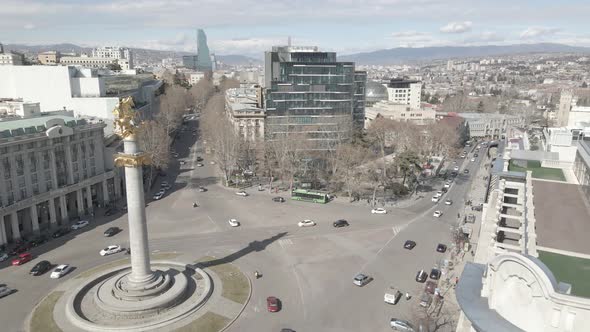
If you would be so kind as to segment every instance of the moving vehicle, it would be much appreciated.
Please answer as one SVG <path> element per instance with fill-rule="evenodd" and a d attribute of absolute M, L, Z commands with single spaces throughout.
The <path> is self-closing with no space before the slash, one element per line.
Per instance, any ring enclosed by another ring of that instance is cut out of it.
<path fill-rule="evenodd" d="M 366 275 L 361 273 L 356 275 L 353 280 L 353 283 L 358 286 L 361 287 L 365 285 L 371 281 L 371 279 L 370 277 Z"/>
<path fill-rule="evenodd" d="M 17 289 L 13 289 L 6 287 L 8 286 L 0 286 L 0 298 L 2 298 L 11 294 L 17 291 L 15 290 Z"/>
<path fill-rule="evenodd" d="M 312 220 L 307 219 L 300 221 L 298 224 L 299 227 L 307 227 L 314 226 L 317 224 Z"/>
<path fill-rule="evenodd" d="M 436 196 L 440 198 L 441 196 L 442 198 L 443 193 L 442 189 L 441 191 L 437 191 Z"/>
<path fill-rule="evenodd" d="M 268 298 L 267 296 L 267 310 L 270 312 L 278 312 L 280 309 L 280 300 L 277 298 L 273 296 L 269 296 Z"/>
<path fill-rule="evenodd" d="M 476 162 L 474 161 L 476 160 L 474 156 L 472 159 L 471 157 L 471 162 Z"/>
<path fill-rule="evenodd" d="M 159 200 L 160 199 L 164 196 L 165 192 L 164 190 L 160 190 L 160 191 L 155 194 L 154 194 L 152 198 L 155 200 Z"/>
<path fill-rule="evenodd" d="M 434 210 L 433 217 L 434 217 L 438 218 L 442 216 L 443 213 L 441 212 L 443 211 L 437 210 L 435 212 Z"/>
<path fill-rule="evenodd" d="M 11 264 L 14 266 L 18 266 L 23 264 L 31 260 L 32 260 L 32 255 L 29 253 L 23 253 L 19 255 L 18 258 L 12 260 Z"/>
<path fill-rule="evenodd" d="M 452 205 L 453 203 L 454 202 L 450 199 L 448 199 L 445 201 L 445 205 Z"/>
<path fill-rule="evenodd" d="M 443 244 L 438 244 L 436 248 L 436 251 L 442 253 L 446 252 L 447 248 L 447 246 Z"/>
<path fill-rule="evenodd" d="M 275 202 L 277 202 L 281 203 L 285 202 L 285 199 L 283 197 L 275 197 L 271 199 Z"/>
<path fill-rule="evenodd" d="M 402 296 L 402 292 L 395 288 L 390 286 L 385 292 L 384 297 L 384 302 L 386 303 L 393 304 L 395 305 L 399 300 Z"/>
<path fill-rule="evenodd" d="M 450 188 L 450 187 L 452 183 L 451 181 L 446 181 L 444 185 L 444 188 Z"/>
<path fill-rule="evenodd" d="M 424 283 L 428 277 L 428 274 L 423 270 L 419 270 L 415 278 L 416 281 L 422 283 Z"/>
<path fill-rule="evenodd" d="M 107 210 L 106 210 L 104 214 L 105 216 L 109 216 L 114 215 L 117 211 L 117 209 L 116 208 L 112 208 Z"/>
<path fill-rule="evenodd" d="M 68 264 L 64 264 L 57 266 L 52 272 L 49 278 L 56 279 L 60 278 L 63 276 L 67 274 L 71 270 L 71 266 Z"/>
<path fill-rule="evenodd" d="M 117 253 L 122 251 L 122 248 L 118 245 L 111 245 L 101 250 L 100 253 L 101 256 L 105 256 Z"/>
<path fill-rule="evenodd" d="M 333 224 L 333 227 L 337 227 L 336 228 L 349 226 L 349 222 L 348 224 L 347 220 L 341 219 L 340 220 L 336 220 Z"/>
<path fill-rule="evenodd" d="M 199 192 L 206 192 L 207 190 L 205 187 L 199 186 L 198 189 Z"/>
<path fill-rule="evenodd" d="M 390 323 L 390 327 L 394 330 L 396 331 L 413 332 L 415 331 L 413 326 L 412 324 L 405 320 L 395 318 L 391 318 Z"/>
<path fill-rule="evenodd" d="M 47 236 L 43 235 L 39 235 L 39 236 L 33 239 L 29 242 L 30 246 L 35 247 L 36 247 L 48 241 L 48 240 Z"/>
<path fill-rule="evenodd" d="M 375 208 L 371 210 L 371 213 L 374 214 L 386 214 L 387 212 L 387 210 L 383 208 Z"/>
<path fill-rule="evenodd" d="M 34 276 L 38 276 L 44 273 L 50 269 L 51 268 L 51 264 L 49 261 L 45 260 L 38 262 L 30 271 L 29 273 Z"/>
<path fill-rule="evenodd" d="M 435 196 L 432 197 L 432 202 L 438 203 L 439 201 L 439 197 L 435 195 Z"/>
<path fill-rule="evenodd" d="M 7 253 L 3 252 L 1 252 L 0 255 L 0 262 L 5 261 L 9 258 L 9 255 Z"/>
<path fill-rule="evenodd" d="M 228 222 L 231 227 L 236 227 L 240 226 L 240 223 L 235 219 L 229 219 Z"/>
<path fill-rule="evenodd" d="M 161 188 L 169 187 L 170 186 L 168 182 L 166 181 L 162 181 L 160 184 Z"/>
<path fill-rule="evenodd" d="M 453 170 L 455 171 L 459 171 L 459 166 L 454 166 Z"/>
<path fill-rule="evenodd" d="M 89 221 L 87 220 L 81 220 L 72 225 L 71 228 L 73 230 L 75 230 L 86 227 L 89 223 Z"/>
<path fill-rule="evenodd" d="M 204 164 L 202 163 L 197 163 L 196 166 L 199 167 L 204 167 Z"/>
<path fill-rule="evenodd" d="M 52 234 L 52 236 L 53 238 L 57 238 L 67 234 L 71 231 L 70 230 L 69 228 L 61 228 L 63 229 L 59 229 Z"/>
<path fill-rule="evenodd" d="M 404 244 L 404 248 L 410 250 L 411 250 L 416 246 L 416 242 L 415 242 L 411 240 L 407 240 Z"/>
<path fill-rule="evenodd" d="M 466 174 L 470 173 L 469 172 L 468 168 L 467 170 L 466 168 L 463 173 Z"/>
<path fill-rule="evenodd" d="M 196 159 L 197 162 L 199 162 L 203 161 L 203 158 L 200 156 L 199 155 Z"/>
<path fill-rule="evenodd" d="M 291 199 L 295 200 L 303 201 L 326 204 L 329 200 L 328 195 L 329 194 L 320 192 L 309 191 L 305 189 L 293 189 Z"/>
<path fill-rule="evenodd" d="M 248 194 L 244 191 L 239 191 L 235 193 L 237 194 L 236 195 L 244 197 L 248 196 Z"/>
<path fill-rule="evenodd" d="M 432 270 L 431 268 L 430 276 L 429 274 L 430 279 L 436 280 L 440 280 L 439 279 L 441 275 L 441 271 L 435 268 L 433 268 Z"/>
<path fill-rule="evenodd" d="M 103 235 L 106 237 L 110 237 L 116 234 L 121 231 L 121 229 L 117 227 L 111 227 L 104 231 Z"/>

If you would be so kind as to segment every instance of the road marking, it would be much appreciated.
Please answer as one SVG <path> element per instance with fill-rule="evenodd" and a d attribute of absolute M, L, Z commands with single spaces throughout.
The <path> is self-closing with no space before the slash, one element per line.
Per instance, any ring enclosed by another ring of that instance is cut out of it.
<path fill-rule="evenodd" d="M 215 226 L 216 230 L 220 230 L 219 227 L 208 214 L 207 216 L 208 218 L 214 226 Z"/>
<path fill-rule="evenodd" d="M 283 239 L 279 240 L 279 244 L 284 250 L 285 248 L 285 246 L 292 245 L 293 245 L 293 241 L 290 239 Z"/>
<path fill-rule="evenodd" d="M 299 291 L 301 299 L 301 302 L 303 310 L 303 318 L 305 321 L 306 317 L 306 307 L 305 305 L 303 293 L 300 280 L 297 272 L 294 267 L 295 266 L 292 266 L 293 274 L 295 275 Z"/>

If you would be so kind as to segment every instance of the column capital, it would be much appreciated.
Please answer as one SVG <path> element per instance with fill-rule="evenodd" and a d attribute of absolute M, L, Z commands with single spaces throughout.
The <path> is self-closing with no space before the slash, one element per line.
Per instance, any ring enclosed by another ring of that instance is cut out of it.
<path fill-rule="evenodd" d="M 114 162 L 117 167 L 138 167 L 151 164 L 151 157 L 143 152 L 132 154 L 120 153 L 115 157 Z"/>

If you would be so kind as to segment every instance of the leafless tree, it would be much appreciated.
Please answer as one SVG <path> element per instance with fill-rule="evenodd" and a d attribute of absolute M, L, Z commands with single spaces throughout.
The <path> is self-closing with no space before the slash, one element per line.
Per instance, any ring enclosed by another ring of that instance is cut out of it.
<path fill-rule="evenodd" d="M 341 182 L 346 192 L 351 199 L 354 197 L 361 185 L 363 176 L 362 174 L 363 170 L 360 166 L 367 160 L 368 151 L 362 147 L 356 145 L 348 144 L 339 145 L 335 154 L 335 164 L 334 168 L 336 171 L 332 179 Z"/>
<path fill-rule="evenodd" d="M 445 300 L 434 295 L 434 300 L 429 308 L 419 307 L 412 311 L 411 317 L 410 319 L 417 331 L 421 325 L 423 330 L 431 332 L 455 331 L 457 322 L 456 319 L 458 312 L 453 312 L 451 309 L 445 308 Z"/>
<path fill-rule="evenodd" d="M 462 92 L 460 92 L 455 95 L 446 98 L 443 104 L 444 110 L 448 112 L 455 112 L 457 113 L 468 112 L 471 106 L 467 96 Z"/>
<path fill-rule="evenodd" d="M 239 81 L 233 78 L 229 78 L 225 76 L 223 76 L 220 80 L 218 88 L 221 93 L 225 93 L 226 90 L 232 88 L 238 88 L 241 86 L 240 85 Z"/>
<path fill-rule="evenodd" d="M 164 93 L 160 98 L 160 112 L 157 120 L 164 124 L 165 127 L 168 134 L 172 133 L 182 122 L 182 116 L 185 114 L 187 105 L 187 90 L 181 86 L 175 85 L 167 85 Z"/>
<path fill-rule="evenodd" d="M 153 175 L 152 173 L 154 168 L 166 170 L 169 162 L 170 154 L 169 148 L 170 148 L 171 139 L 164 124 L 160 122 L 151 120 L 151 121 L 142 122 L 138 131 L 138 141 L 141 149 L 150 156 L 151 160 L 150 174 L 147 188 L 151 187 Z"/>
<path fill-rule="evenodd" d="M 208 101 L 215 93 L 215 87 L 212 82 L 210 78 L 206 77 L 200 79 L 197 83 L 190 88 L 188 92 L 192 100 L 192 105 L 196 106 L 195 107 L 196 111 L 200 111 L 204 108 Z"/>

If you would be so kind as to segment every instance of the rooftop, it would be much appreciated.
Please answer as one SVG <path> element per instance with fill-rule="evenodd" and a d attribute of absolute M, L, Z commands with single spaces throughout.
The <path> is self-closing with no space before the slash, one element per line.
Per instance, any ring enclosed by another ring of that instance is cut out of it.
<path fill-rule="evenodd" d="M 581 258 L 569 256 L 543 251 L 539 251 L 539 259 L 551 270 L 558 282 L 564 282 L 572 285 L 571 294 L 577 296 L 590 298 L 590 259 Z"/>

